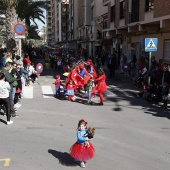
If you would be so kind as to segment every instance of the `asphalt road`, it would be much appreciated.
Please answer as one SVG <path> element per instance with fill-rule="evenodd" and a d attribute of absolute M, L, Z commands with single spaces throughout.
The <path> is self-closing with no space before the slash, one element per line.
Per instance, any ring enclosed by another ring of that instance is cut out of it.
<path fill-rule="evenodd" d="M 95 157 L 86 163 L 86 170 L 170 170 L 170 115 L 169 111 L 138 98 L 129 90 L 128 85 L 119 83 L 110 82 L 108 87 L 109 91 L 105 95 L 105 99 L 104 106 L 99 106 L 95 105 L 89 106 L 84 104 L 86 99 L 80 98 L 75 102 L 70 102 L 66 100 L 59 100 L 52 97 L 52 93 L 43 91 L 43 89 L 50 87 L 54 93 L 54 75 L 50 70 L 40 76 L 39 83 L 33 84 L 33 96 L 29 98 L 23 98 L 21 101 L 22 107 L 17 110 L 21 117 L 11 119 L 15 122 L 14 124 L 6 126 L 5 122 L 6 118 L 0 115 L 0 170 L 57 170 L 64 169 L 76 170 L 81 168 L 73 162 L 68 153 L 71 146 L 76 140 L 76 130 L 78 121 L 83 118 L 87 121 L 89 126 L 96 128 L 95 136 L 92 142 L 96 150 Z M 99 97 L 93 99 L 94 103 L 99 102 Z M 27 91 L 31 92 L 29 87 Z"/>

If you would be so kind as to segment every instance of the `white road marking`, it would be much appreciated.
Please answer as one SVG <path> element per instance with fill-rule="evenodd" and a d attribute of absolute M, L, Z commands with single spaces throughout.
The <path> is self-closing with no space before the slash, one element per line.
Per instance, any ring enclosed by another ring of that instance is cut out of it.
<path fill-rule="evenodd" d="M 33 97 L 33 86 L 26 86 L 24 90 L 24 98 L 32 99 Z"/>
<path fill-rule="evenodd" d="M 44 98 L 54 98 L 54 94 L 52 89 L 51 86 L 42 86 L 42 94 Z"/>
<path fill-rule="evenodd" d="M 124 90 L 117 87 L 113 85 L 109 85 L 110 88 L 114 88 L 114 90 L 116 90 L 124 94 L 125 96 L 130 97 L 132 98 L 133 96 L 126 92 Z"/>
<path fill-rule="evenodd" d="M 105 91 L 104 94 L 108 97 L 116 97 L 118 96 L 109 90 Z"/>

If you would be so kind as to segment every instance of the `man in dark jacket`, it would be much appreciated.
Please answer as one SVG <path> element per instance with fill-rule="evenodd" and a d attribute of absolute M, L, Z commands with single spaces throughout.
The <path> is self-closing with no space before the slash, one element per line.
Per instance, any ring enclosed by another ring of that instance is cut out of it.
<path fill-rule="evenodd" d="M 18 116 L 19 116 L 16 112 L 14 108 L 14 104 L 12 98 L 12 93 L 13 87 L 12 83 L 17 80 L 15 79 L 17 78 L 13 77 L 12 76 L 9 72 L 10 68 L 11 70 L 12 64 L 9 62 L 8 61 L 5 65 L 5 66 L 2 70 L 5 74 L 5 78 L 8 83 L 10 84 L 11 90 L 9 95 L 10 99 L 11 112 L 11 116 L 15 117 Z"/>

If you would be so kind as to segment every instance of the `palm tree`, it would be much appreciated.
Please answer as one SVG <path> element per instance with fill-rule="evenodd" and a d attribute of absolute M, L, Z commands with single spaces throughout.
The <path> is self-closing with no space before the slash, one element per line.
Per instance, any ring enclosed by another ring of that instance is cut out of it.
<path fill-rule="evenodd" d="M 46 17 L 43 15 L 43 11 L 42 8 L 45 9 L 46 9 L 46 0 L 0 0 L 0 14 L 4 14 L 6 19 L 5 26 L 6 26 L 7 42 L 7 48 L 10 52 L 11 51 L 16 47 L 15 39 L 14 26 L 17 22 L 18 18 L 22 19 L 21 20 L 21 21 L 25 21 L 26 25 L 28 30 L 31 30 L 29 28 L 31 24 L 30 20 L 31 20 L 37 25 L 35 21 L 35 19 L 37 19 L 44 23 L 43 17 L 44 18 Z"/>
<path fill-rule="evenodd" d="M 17 2 L 20 0 L 1 0 L 0 3 L 0 10 L 1 8 L 0 12 L 3 13 L 4 13 L 6 20 L 5 24 L 6 28 L 7 44 L 7 48 L 10 52 L 11 51 L 16 47 L 15 38 L 15 34 L 13 30 L 14 28 L 14 26 L 17 22 L 17 18 L 18 18 L 15 7 Z"/>
<path fill-rule="evenodd" d="M 31 25 L 28 29 L 28 38 L 31 39 L 40 39 L 40 36 L 38 34 L 38 27 L 34 25 Z"/>
<path fill-rule="evenodd" d="M 31 23 L 31 19 L 35 24 L 37 27 L 37 22 L 36 24 L 35 19 L 37 19 L 41 21 L 41 22 L 45 24 L 44 20 L 42 20 L 46 18 L 45 17 L 43 13 L 43 9 L 46 9 L 47 5 L 47 4 L 46 0 L 36 0 L 38 1 L 32 0 L 20 0 L 20 2 L 18 3 L 16 8 L 18 16 L 21 20 L 25 20 L 25 23 L 27 27 L 30 27 Z"/>

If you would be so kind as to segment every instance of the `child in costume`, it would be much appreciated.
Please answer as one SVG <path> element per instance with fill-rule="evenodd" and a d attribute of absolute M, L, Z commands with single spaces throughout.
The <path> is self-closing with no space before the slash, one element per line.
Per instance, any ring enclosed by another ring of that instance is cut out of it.
<path fill-rule="evenodd" d="M 55 86 L 56 94 L 53 96 L 58 97 L 59 97 L 60 93 L 60 89 L 61 83 L 60 76 L 58 75 L 56 75 L 56 80 L 54 84 L 55 84 Z"/>
<path fill-rule="evenodd" d="M 86 88 L 88 96 L 87 104 L 90 105 L 88 104 L 92 104 L 91 97 L 92 99 L 92 92 L 95 85 L 94 86 L 94 81 L 92 73 L 90 79 L 91 80 L 89 80 L 87 85 Z"/>
<path fill-rule="evenodd" d="M 87 126 L 88 122 L 84 121 L 86 120 L 81 119 L 78 123 L 77 134 L 76 132 L 77 136 L 77 142 L 74 144 L 73 145 L 70 150 L 70 154 L 79 165 L 83 168 L 85 168 L 85 166 L 84 162 L 93 158 L 94 157 L 94 153 L 95 151 L 93 145 L 89 142 L 89 138 L 84 136 L 85 135 L 88 133 Z M 88 142 L 88 144 L 85 143 Z"/>
<path fill-rule="evenodd" d="M 73 84 L 72 80 L 70 80 L 68 85 L 66 87 L 66 93 L 64 94 L 68 95 L 68 100 L 70 101 L 74 101 L 75 99 L 74 90 L 75 88 Z"/>

